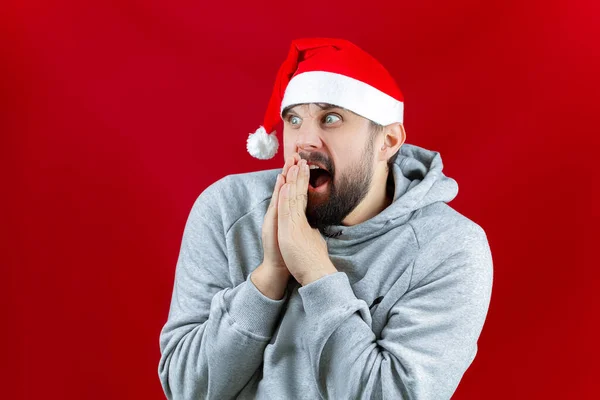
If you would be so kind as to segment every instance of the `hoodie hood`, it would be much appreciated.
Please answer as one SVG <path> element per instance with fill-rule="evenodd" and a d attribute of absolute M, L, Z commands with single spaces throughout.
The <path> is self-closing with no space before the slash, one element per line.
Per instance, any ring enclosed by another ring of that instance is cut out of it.
<path fill-rule="evenodd" d="M 458 185 L 455 180 L 444 175 L 442 158 L 439 152 L 426 149 L 412 144 L 404 143 L 401 147 L 391 170 L 394 183 L 394 193 L 392 203 L 385 209 L 373 218 L 353 226 L 335 225 L 329 226 L 324 235 L 328 237 L 328 246 L 334 248 L 338 245 L 345 246 L 367 240 L 373 237 L 378 236 L 399 225 L 406 223 L 412 216 L 414 212 L 436 202 L 443 202 L 448 203 L 458 195 Z"/>

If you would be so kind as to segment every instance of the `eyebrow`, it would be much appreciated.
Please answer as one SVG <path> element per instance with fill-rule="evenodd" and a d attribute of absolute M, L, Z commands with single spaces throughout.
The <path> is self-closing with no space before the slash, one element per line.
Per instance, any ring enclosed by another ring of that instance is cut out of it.
<path fill-rule="evenodd" d="M 344 111 L 346 110 L 342 107 L 327 103 L 313 103 L 317 106 L 323 111 L 325 111 L 336 108 Z M 286 108 L 283 112 L 281 117 L 285 119 L 288 115 L 290 113 L 295 113 L 292 109 L 303 104 L 296 104 L 296 105 Z M 304 104 L 308 104 L 309 103 L 304 103 Z"/>

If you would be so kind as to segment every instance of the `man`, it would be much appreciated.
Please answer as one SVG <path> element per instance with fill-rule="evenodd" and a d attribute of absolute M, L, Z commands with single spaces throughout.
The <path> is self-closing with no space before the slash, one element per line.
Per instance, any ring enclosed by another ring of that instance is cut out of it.
<path fill-rule="evenodd" d="M 160 336 L 161 359 L 158 371 L 165 394 L 170 399 L 226 398 L 311 399 L 387 398 L 392 399 L 449 399 L 477 353 L 477 342 L 487 314 L 492 284 L 492 258 L 484 229 L 446 205 L 458 194 L 457 182 L 443 174 L 441 154 L 405 143 L 402 94 L 389 74 L 375 59 L 348 41 L 333 39 L 304 39 L 293 41 L 290 52 L 280 69 L 262 127 L 248 138 L 247 149 L 255 158 L 272 158 L 280 146 L 273 128 L 283 118 L 284 168 L 227 176 L 206 188 L 193 205 L 183 235 L 169 316 Z"/>

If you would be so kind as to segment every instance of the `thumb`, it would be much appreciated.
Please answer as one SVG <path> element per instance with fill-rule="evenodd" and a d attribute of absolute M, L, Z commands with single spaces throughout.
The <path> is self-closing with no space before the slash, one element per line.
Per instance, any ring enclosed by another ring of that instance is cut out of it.
<path fill-rule="evenodd" d="M 279 193 L 280 189 L 284 182 L 284 180 L 281 174 L 278 174 L 277 177 L 276 182 L 272 196 L 270 202 L 267 212 L 273 212 L 277 210 L 278 201 Z"/>

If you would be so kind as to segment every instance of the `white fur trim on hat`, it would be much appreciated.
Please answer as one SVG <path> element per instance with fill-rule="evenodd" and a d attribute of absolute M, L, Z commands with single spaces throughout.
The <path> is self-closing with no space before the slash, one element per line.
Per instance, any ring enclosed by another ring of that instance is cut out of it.
<path fill-rule="evenodd" d="M 403 123 L 403 102 L 397 100 L 391 96 L 366 83 L 347 76 L 335 73 L 322 71 L 309 71 L 294 76 L 288 84 L 281 105 L 280 112 L 290 105 L 309 103 L 327 103 L 340 106 L 379 124 L 386 125 L 396 122 Z"/>
<path fill-rule="evenodd" d="M 247 150 L 253 157 L 264 160 L 273 158 L 278 151 L 279 143 L 276 135 L 276 131 L 274 131 L 270 134 L 268 134 L 263 126 L 261 126 L 253 133 L 249 134 L 247 141 Z"/>

